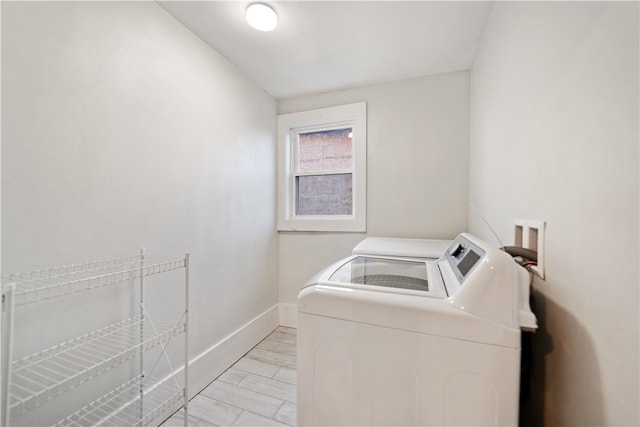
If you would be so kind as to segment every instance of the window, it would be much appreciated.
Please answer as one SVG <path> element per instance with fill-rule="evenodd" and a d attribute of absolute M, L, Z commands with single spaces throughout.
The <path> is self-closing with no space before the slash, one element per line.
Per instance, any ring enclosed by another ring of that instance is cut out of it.
<path fill-rule="evenodd" d="M 296 113 L 285 114 L 278 116 L 278 230 L 293 231 L 366 231 L 366 104 L 362 102 L 354 104 Z"/>

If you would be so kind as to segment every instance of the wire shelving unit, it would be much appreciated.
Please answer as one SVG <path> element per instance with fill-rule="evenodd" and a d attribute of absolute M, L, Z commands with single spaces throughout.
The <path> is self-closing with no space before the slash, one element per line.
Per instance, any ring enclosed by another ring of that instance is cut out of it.
<path fill-rule="evenodd" d="M 184 408 L 184 424 L 187 425 L 188 409 L 188 318 L 189 296 L 189 253 L 182 257 L 149 257 L 141 250 L 138 256 L 119 258 L 13 274 L 2 275 L 2 363 L 1 424 L 9 427 L 14 419 L 67 392 L 135 358 L 140 358 L 139 373 L 114 389 L 105 391 L 103 395 L 59 421 L 55 426 L 142 426 L 150 424 L 179 404 Z M 136 315 L 20 358 L 13 361 L 14 313 L 21 306 L 62 297 L 124 282 L 139 286 L 139 311 Z M 184 310 L 179 319 L 164 319 L 152 318 L 147 311 L 144 298 L 144 278 L 184 268 Z M 177 376 L 166 350 L 168 343 L 181 334 L 184 336 L 184 352 L 183 385 L 178 385 Z M 148 375 L 145 371 L 144 353 L 158 347 L 172 372 L 167 377 L 158 379 L 152 377 L 154 365 Z"/>

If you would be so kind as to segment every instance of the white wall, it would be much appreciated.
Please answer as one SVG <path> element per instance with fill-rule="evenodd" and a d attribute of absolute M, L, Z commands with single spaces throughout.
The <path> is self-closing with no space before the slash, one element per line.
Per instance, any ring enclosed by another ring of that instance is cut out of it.
<path fill-rule="evenodd" d="M 535 304 L 541 327 L 534 339 L 533 394 L 531 404 L 524 412 L 525 425 L 638 425 L 639 379 L 638 222 L 638 111 L 638 2 L 496 2 L 471 74 L 471 99 L 470 200 L 475 208 L 470 211 L 470 231 L 495 242 L 491 227 L 505 244 L 513 243 L 513 219 L 518 218 L 547 220 L 547 281 L 535 280 Z"/>
<path fill-rule="evenodd" d="M 277 236 L 275 230 L 275 159 L 276 101 L 245 78 L 238 70 L 153 2 L 2 2 L 2 270 L 9 272 L 137 253 L 139 247 L 146 247 L 147 253 L 178 255 L 191 250 L 191 357 L 206 356 L 211 347 L 264 312 L 273 311 L 258 335 L 277 324 Z M 216 363 L 223 364 L 249 350 L 250 346 L 234 342 L 219 359 L 203 357 L 195 367 L 193 385 L 203 385 L 218 373 Z M 97 316 L 88 305 L 83 313 L 94 320 Z M 168 295 L 161 304 L 171 306 L 175 295 Z M 21 331 L 28 336 L 37 330 Z M 82 328 L 82 317 L 75 321 Z"/>
<path fill-rule="evenodd" d="M 279 113 L 289 113 L 361 101 L 367 101 L 367 233 L 316 233 L 280 232 L 279 240 L 280 301 L 285 304 L 294 304 L 301 285 L 321 268 L 349 254 L 354 245 L 368 235 L 403 237 L 450 238 L 467 229 L 469 108 L 469 71 L 462 71 L 392 83 L 297 98 L 280 100 L 278 104 Z"/>

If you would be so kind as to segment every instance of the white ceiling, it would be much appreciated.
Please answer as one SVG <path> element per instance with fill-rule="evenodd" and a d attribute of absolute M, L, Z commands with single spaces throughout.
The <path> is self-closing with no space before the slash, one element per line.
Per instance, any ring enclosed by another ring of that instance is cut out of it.
<path fill-rule="evenodd" d="M 161 6 L 230 61 L 239 67 L 246 75 L 277 99 L 398 80 L 470 68 L 493 3 L 481 1 L 278 1 L 268 2 L 279 14 L 279 26 L 274 31 L 266 33 L 255 30 L 247 25 L 244 16 L 245 9 L 252 1 L 159 1 Z"/>

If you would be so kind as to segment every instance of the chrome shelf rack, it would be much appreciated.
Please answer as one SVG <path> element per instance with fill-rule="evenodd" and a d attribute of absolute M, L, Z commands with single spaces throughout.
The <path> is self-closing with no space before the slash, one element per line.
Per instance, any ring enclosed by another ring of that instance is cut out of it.
<path fill-rule="evenodd" d="M 10 426 L 13 419 L 136 357 L 140 358 L 139 374 L 58 422 L 55 426 L 142 426 L 150 424 L 180 403 L 184 410 L 184 426 L 188 424 L 188 317 L 189 295 L 189 254 L 179 258 L 146 256 L 142 249 L 138 256 L 98 261 L 15 274 L 2 274 L 2 391 L 1 395 L 2 425 Z M 40 302 L 123 282 L 137 283 L 140 288 L 139 314 L 13 361 L 14 311 L 22 305 Z M 144 304 L 144 277 L 160 274 L 184 268 L 184 311 L 178 320 L 152 319 Z M 172 374 L 163 379 L 154 379 L 145 372 L 143 353 L 159 346 Z M 184 334 L 184 353 L 183 386 L 178 385 L 177 377 L 165 348 L 170 341 L 180 334 Z"/>

